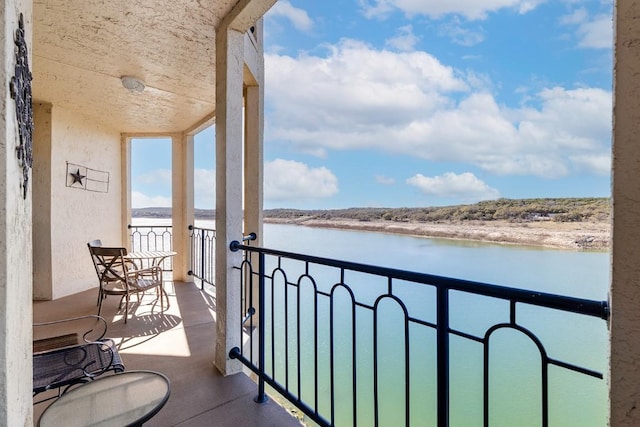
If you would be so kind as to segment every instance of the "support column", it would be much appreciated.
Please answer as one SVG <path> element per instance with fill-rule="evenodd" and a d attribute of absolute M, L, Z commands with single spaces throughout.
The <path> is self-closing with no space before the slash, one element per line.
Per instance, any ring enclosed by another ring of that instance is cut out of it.
<path fill-rule="evenodd" d="M 248 86 L 245 91 L 245 173 L 244 177 L 245 205 L 244 211 L 245 217 L 244 230 L 245 234 L 252 232 L 256 233 L 258 239 L 250 244 L 257 246 L 263 246 L 263 167 L 264 163 L 263 148 L 263 112 L 264 98 L 263 94 L 264 70 L 262 61 L 259 68 L 258 86 Z M 245 284 L 247 294 L 251 292 L 253 297 L 252 306 L 255 310 L 253 325 L 258 325 L 260 317 L 258 302 L 260 290 L 259 281 L 254 279 L 251 284 L 253 289 L 249 290 L 249 283 Z M 259 268 L 259 260 L 257 254 L 252 254 L 251 264 L 257 272 Z"/>
<path fill-rule="evenodd" d="M 262 247 L 263 231 L 263 142 L 263 86 L 252 86 L 246 88 L 245 109 L 245 155 L 246 159 L 244 180 L 245 194 L 245 233 L 256 232 L 257 240 L 254 244 Z"/>
<path fill-rule="evenodd" d="M 193 136 L 184 134 L 172 136 L 172 220 L 173 250 L 178 253 L 173 259 L 173 281 L 193 282 L 193 277 L 187 274 L 189 270 L 190 250 L 189 238 L 190 234 L 189 225 L 193 225 L 194 217 L 194 153 Z"/>
<path fill-rule="evenodd" d="M 128 252 L 132 250 L 130 236 L 128 226 L 131 222 L 132 215 L 131 198 L 132 179 L 131 174 L 132 138 L 122 134 L 121 139 L 121 189 L 120 189 L 122 209 L 121 214 L 121 237 L 122 245 L 127 248 Z"/>
<path fill-rule="evenodd" d="M 53 296 L 53 265 L 54 261 L 52 257 L 52 193 L 51 189 L 52 173 L 52 105 L 48 103 L 34 103 L 33 166 L 32 176 L 33 192 L 32 202 L 33 214 L 33 300 L 51 300 Z"/>
<path fill-rule="evenodd" d="M 640 142 L 640 52 L 640 26 L 637 21 L 640 16 L 640 3 L 629 0 L 618 0 L 614 17 L 615 35 L 613 151 L 613 185 L 612 189 L 613 207 L 611 282 L 610 296 L 612 313 L 610 323 L 611 354 L 610 363 L 610 426 L 640 426 Z"/>
<path fill-rule="evenodd" d="M 243 48 L 244 34 L 238 31 L 228 30 L 226 26 L 221 26 L 216 37 L 216 196 L 216 316 L 217 338 L 214 365 L 225 375 L 233 374 L 241 371 L 241 363 L 228 357 L 228 353 L 230 349 L 241 344 L 241 297 L 240 272 L 233 266 L 239 266 L 242 259 L 241 252 L 230 252 L 229 247 L 230 241 L 242 239 L 243 208 L 242 203 L 243 188 L 242 183 L 243 159 Z"/>
<path fill-rule="evenodd" d="M 25 426 L 33 424 L 32 386 L 31 382 L 32 362 L 32 206 L 33 187 L 32 172 L 27 168 L 26 198 L 23 192 L 23 165 L 15 154 L 20 142 L 16 114 L 16 104 L 10 94 L 10 82 L 15 73 L 16 56 L 14 38 L 19 25 L 19 14 L 23 13 L 25 43 L 27 47 L 29 68 L 33 71 L 32 50 L 32 1 L 15 0 L 0 2 L 0 21 L 3 34 L 0 52 L 0 92 L 3 96 L 3 101 L 0 105 L 0 387 L 0 426 Z"/>

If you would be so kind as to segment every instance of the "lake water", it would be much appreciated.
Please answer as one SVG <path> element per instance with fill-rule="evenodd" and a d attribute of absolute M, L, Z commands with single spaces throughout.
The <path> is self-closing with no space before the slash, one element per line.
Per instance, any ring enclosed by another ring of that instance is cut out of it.
<path fill-rule="evenodd" d="M 609 253 L 576 251 L 506 245 L 447 239 L 431 239 L 390 234 L 265 224 L 264 246 L 282 250 L 526 289 L 595 300 L 606 300 L 609 280 Z M 505 329 L 491 340 L 490 426 L 541 426 L 540 354 L 531 341 L 520 333 Z M 518 320 L 539 337 L 550 357 L 601 372 L 606 375 L 608 347 L 606 321 L 530 307 L 518 310 Z M 549 369 L 550 426 L 606 426 L 607 402 L 607 381 L 581 375 L 551 365 Z M 452 336 L 450 353 L 451 373 L 451 426 L 482 426 L 482 376 L 483 348 L 478 343 Z M 411 408 L 411 425 L 434 425 L 436 408 L 435 381 L 435 332 L 411 330 L 412 387 Z M 404 423 L 404 409 L 402 364 L 395 349 L 403 347 L 397 336 L 403 323 L 390 309 L 380 330 L 382 352 L 379 357 L 388 359 L 394 370 L 381 373 L 383 411 L 388 415 L 379 419 L 380 425 L 396 426 Z M 451 327 L 480 336 L 507 311 L 488 298 L 459 294 L 451 295 Z M 345 378 L 336 389 L 344 389 L 344 395 L 337 394 L 336 425 L 351 425 L 353 406 L 348 403 L 351 390 L 349 352 L 341 357 L 336 353 L 338 379 Z M 358 405 L 358 425 L 373 425 L 373 410 L 365 398 Z M 358 322 L 358 334 L 364 337 L 358 345 L 360 354 L 370 348 L 372 332 L 367 324 Z M 371 394 L 370 378 L 359 379 L 360 394 Z M 350 323 L 350 309 L 348 304 L 338 311 L 347 313 L 343 319 L 337 318 L 336 323 L 346 325 Z M 364 373 L 371 363 L 369 359 L 357 361 Z M 328 346 L 328 332 L 320 334 L 321 346 Z M 419 295 L 409 295 L 406 302 L 419 304 Z M 351 337 L 348 333 L 342 338 L 348 348 Z M 276 320 L 276 330 L 283 328 L 283 321 Z M 426 316 L 435 317 L 433 310 L 426 309 Z M 321 372 L 328 369 L 328 363 L 321 363 Z M 277 362 L 281 373 L 284 360 Z M 428 307 L 430 302 L 426 296 L 423 305 Z M 321 381 L 321 390 L 329 385 Z M 307 390 L 307 396 L 312 396 L 312 390 Z"/>
<path fill-rule="evenodd" d="M 589 299 L 607 300 L 609 278 L 609 253 L 563 250 L 477 242 L 473 241 L 445 239 L 431 239 L 394 234 L 315 228 L 291 225 L 264 224 L 264 243 L 265 247 L 338 259 L 489 283 Z"/>
<path fill-rule="evenodd" d="M 336 230 L 288 225 L 264 224 L 264 246 L 281 250 L 438 275 L 595 300 L 607 300 L 609 279 L 609 253 L 539 248 L 444 239 L 432 239 L 382 233 Z M 518 320 L 542 340 L 549 357 L 603 373 L 603 380 L 585 376 L 554 366 L 549 366 L 550 426 L 573 427 L 599 427 L 607 424 L 607 369 L 608 341 L 606 321 L 546 309 L 523 308 L 518 310 Z M 490 426 L 540 426 L 541 361 L 539 353 L 531 341 L 519 333 L 507 330 L 491 337 Z M 482 381 L 483 345 L 452 335 L 450 346 L 451 405 L 450 410 L 451 426 L 482 426 Z M 411 426 L 434 425 L 436 404 L 435 385 L 435 332 L 411 329 Z M 382 427 L 404 424 L 404 400 L 402 376 L 398 374 L 403 368 L 394 349 L 401 345 L 391 328 L 402 324 L 391 308 L 379 332 L 382 336 L 380 358 L 388 360 L 393 369 L 380 372 L 382 409 L 386 415 L 379 420 Z M 450 297 L 451 327 L 478 336 L 504 317 L 505 309 L 490 299 L 457 293 Z M 348 402 L 351 391 L 349 355 L 337 353 L 336 426 L 352 425 L 353 404 Z M 370 376 L 362 375 L 358 378 L 359 396 L 357 405 L 358 425 L 365 426 L 373 425 L 373 410 L 371 406 L 372 382 Z M 359 370 L 364 373 L 370 366 L 371 326 L 358 321 Z M 312 398 L 314 385 L 304 368 L 300 378 L 293 374 L 289 381 L 291 387 L 301 383 L 303 400 Z M 276 327 L 274 350 L 277 355 L 284 347 L 283 331 L 285 319 L 276 316 L 273 321 Z M 320 409 L 328 412 L 328 380 L 319 379 Z M 419 309 L 429 305 L 429 298 L 411 294 L 407 299 Z M 302 359 L 310 359 L 310 334 L 303 334 Z M 267 366 L 276 366 L 278 372 L 283 372 L 284 358 L 277 356 L 272 360 L 268 353 Z M 319 331 L 320 348 L 329 348 L 328 331 Z M 339 329 L 336 340 L 350 343 L 353 337 Z M 321 357 L 319 369 L 322 378 L 328 370 L 328 360 Z M 349 314 L 345 319 L 336 318 L 338 324 L 348 325 L 350 309 L 347 304 L 342 311 Z M 283 301 L 282 291 L 273 287 L 276 304 Z M 327 323 L 327 313 L 320 313 L 320 323 Z M 433 309 L 426 309 L 425 317 L 434 317 Z M 196 223 L 202 227 L 211 227 L 212 223 Z M 296 326 L 289 322 L 289 328 L 292 332 Z"/>

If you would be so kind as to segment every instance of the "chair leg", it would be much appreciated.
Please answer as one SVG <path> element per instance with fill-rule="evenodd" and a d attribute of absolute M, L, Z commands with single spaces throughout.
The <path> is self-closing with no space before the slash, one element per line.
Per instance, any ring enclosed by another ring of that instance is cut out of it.
<path fill-rule="evenodd" d="M 98 316 L 100 316 L 101 312 L 102 302 L 104 298 L 104 296 L 101 291 L 98 298 Z"/>
<path fill-rule="evenodd" d="M 164 296 L 167 303 L 167 308 L 171 307 L 170 306 L 168 293 L 162 287 L 161 292 L 164 293 Z"/>
<path fill-rule="evenodd" d="M 161 313 L 164 313 L 164 300 L 163 296 L 164 292 L 163 293 L 162 285 L 160 285 L 159 290 L 161 306 Z"/>
<path fill-rule="evenodd" d="M 124 322 L 126 325 L 128 316 L 129 298 L 129 293 L 125 294 L 125 309 Z"/>

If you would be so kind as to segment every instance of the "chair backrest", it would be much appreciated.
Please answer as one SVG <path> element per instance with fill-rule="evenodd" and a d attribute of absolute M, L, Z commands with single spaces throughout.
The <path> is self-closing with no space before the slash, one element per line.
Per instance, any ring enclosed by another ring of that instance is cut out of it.
<path fill-rule="evenodd" d="M 109 282 L 120 281 L 126 284 L 127 264 L 124 257 L 128 253 L 125 247 L 111 247 L 93 246 L 88 244 L 89 249 L 101 286 Z"/>
<path fill-rule="evenodd" d="M 92 260 L 95 269 L 99 279 L 100 277 L 100 273 L 96 263 L 96 259 L 95 259 L 92 251 L 92 247 L 101 247 L 102 243 L 100 239 L 96 239 L 96 240 L 89 241 L 87 244 Z"/>
<path fill-rule="evenodd" d="M 102 245 L 102 243 L 100 239 L 95 239 L 97 240 L 93 240 L 87 243 L 88 247 L 101 247 Z"/>

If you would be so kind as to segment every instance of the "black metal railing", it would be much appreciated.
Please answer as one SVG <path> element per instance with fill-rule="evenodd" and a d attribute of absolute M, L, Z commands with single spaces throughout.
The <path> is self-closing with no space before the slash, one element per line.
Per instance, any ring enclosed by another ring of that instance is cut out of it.
<path fill-rule="evenodd" d="M 156 226 L 140 226 L 128 225 L 131 242 L 131 250 L 135 252 L 138 251 L 169 251 L 173 250 L 172 229 L 172 225 Z M 164 273 L 172 272 L 173 266 L 172 261 L 172 257 L 168 257 L 163 260 L 161 264 Z M 149 267 L 145 264 L 151 261 L 143 260 L 143 267 Z"/>
<path fill-rule="evenodd" d="M 583 359 L 590 354 L 607 353 L 594 342 L 574 344 L 573 353 L 562 351 L 558 342 L 564 343 L 561 331 L 568 321 L 589 338 L 606 334 L 609 307 L 607 301 L 595 301 L 317 257 L 252 246 L 234 240 L 230 245 L 232 251 L 244 250 L 243 262 L 239 266 L 243 294 L 241 326 L 245 344 L 233 348 L 230 353 L 258 376 L 258 401 L 265 401 L 265 383 L 282 395 L 312 420 L 322 426 L 345 425 L 427 425 L 450 426 L 452 407 L 465 406 L 451 396 L 472 385 L 452 386 L 452 376 L 460 377 L 459 370 L 469 373 L 468 364 L 473 359 L 478 371 L 464 376 L 476 380 L 476 392 L 469 407 L 477 407 L 473 424 L 501 424 L 491 421 L 502 413 L 501 404 L 521 391 L 509 393 L 512 377 L 518 377 L 532 401 L 533 413 L 538 425 L 549 426 L 551 411 L 555 415 L 566 396 L 557 391 L 558 375 L 578 375 L 581 381 L 596 381 L 595 387 L 605 387 L 602 374 L 592 368 L 595 364 L 601 371 L 606 364 Z M 517 375 L 504 374 L 502 361 L 525 360 L 532 374 L 519 370 Z M 512 419 L 502 425 L 523 425 Z M 591 400 L 576 405 L 594 406 Z M 580 344 L 586 346 L 586 351 L 579 351 Z"/>
<path fill-rule="evenodd" d="M 204 283 L 214 286 L 215 274 L 215 244 L 216 232 L 214 229 L 202 228 L 189 225 L 190 235 L 190 269 L 188 273 L 201 281 L 201 289 L 204 289 Z"/>

